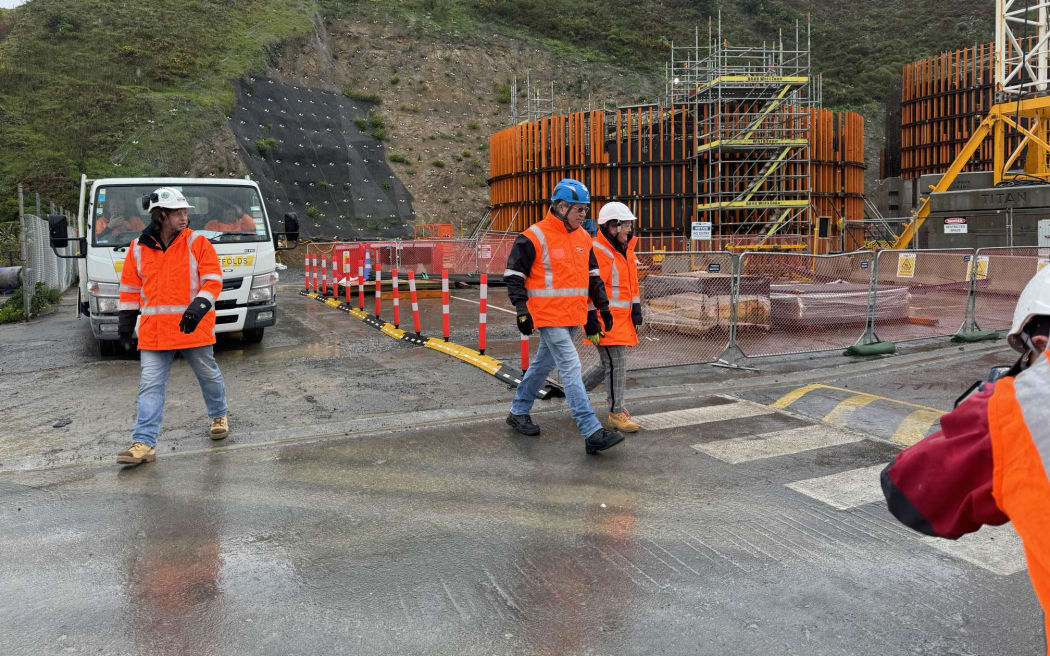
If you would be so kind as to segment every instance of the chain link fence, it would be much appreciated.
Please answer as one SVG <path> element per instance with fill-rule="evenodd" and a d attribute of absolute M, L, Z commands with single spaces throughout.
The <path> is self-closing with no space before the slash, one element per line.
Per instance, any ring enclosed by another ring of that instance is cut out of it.
<path fill-rule="evenodd" d="M 70 222 L 69 238 L 78 237 L 74 218 L 62 208 L 41 200 L 40 195 L 35 195 L 35 213 L 26 212 L 24 191 L 19 185 L 18 260 L 17 266 L 21 267 L 18 276 L 21 282 L 22 300 L 22 315 L 30 318 L 38 308 L 46 304 L 65 291 L 76 281 L 78 273 L 77 260 L 59 257 L 50 247 L 50 234 L 45 212 L 64 214 Z M 71 243 L 58 252 L 70 255 L 75 253 L 76 245 Z M 8 254 L 8 262 L 14 265 L 14 259 Z"/>
<path fill-rule="evenodd" d="M 976 251 L 973 258 L 976 265 L 971 271 L 974 301 L 973 317 L 976 328 L 1001 330 L 1010 328 L 1014 309 L 1021 292 L 1030 278 L 1050 262 L 1050 248 L 1028 247 L 1002 247 L 998 248 L 981 248 Z"/>
<path fill-rule="evenodd" d="M 894 342 L 954 335 L 962 329 L 966 320 L 971 291 L 969 268 L 974 254 L 973 249 L 942 249 L 938 250 L 879 250 L 876 260 L 875 275 L 872 329 L 879 340 Z M 878 303 L 880 295 L 889 302 Z"/>

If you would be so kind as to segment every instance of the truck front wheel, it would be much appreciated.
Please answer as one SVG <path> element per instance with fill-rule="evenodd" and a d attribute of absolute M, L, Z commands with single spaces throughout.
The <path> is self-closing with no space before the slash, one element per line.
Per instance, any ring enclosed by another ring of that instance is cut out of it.
<path fill-rule="evenodd" d="M 265 329 L 260 327 L 260 328 L 249 329 L 242 332 L 242 339 L 245 344 L 257 344 L 261 342 L 263 338 Z"/>

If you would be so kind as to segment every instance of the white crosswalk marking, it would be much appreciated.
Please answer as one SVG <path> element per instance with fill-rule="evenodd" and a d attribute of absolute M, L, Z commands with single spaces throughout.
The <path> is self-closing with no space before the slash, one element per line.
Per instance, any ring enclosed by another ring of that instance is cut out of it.
<path fill-rule="evenodd" d="M 883 500 L 883 496 L 879 479 L 880 473 L 886 464 L 855 469 L 826 476 L 788 483 L 787 487 L 841 510 L 846 510 L 857 506 Z"/>
<path fill-rule="evenodd" d="M 1008 523 L 999 527 L 986 526 L 977 532 L 963 537 L 955 541 L 923 536 L 922 541 L 931 546 L 952 556 L 973 564 L 1000 575 L 1008 575 L 1023 571 L 1026 567 L 1022 541 L 1013 529 L 1012 524 Z"/>
<path fill-rule="evenodd" d="M 736 464 L 752 460 L 781 456 L 810 450 L 860 441 L 862 437 L 834 428 L 821 425 L 814 425 L 753 436 L 736 438 L 692 445 L 692 448 L 729 463 Z"/>
<path fill-rule="evenodd" d="M 764 406 L 743 402 L 715 405 L 636 416 L 632 417 L 644 430 L 656 430 L 676 428 L 686 426 L 762 415 L 773 414 L 773 410 Z"/>

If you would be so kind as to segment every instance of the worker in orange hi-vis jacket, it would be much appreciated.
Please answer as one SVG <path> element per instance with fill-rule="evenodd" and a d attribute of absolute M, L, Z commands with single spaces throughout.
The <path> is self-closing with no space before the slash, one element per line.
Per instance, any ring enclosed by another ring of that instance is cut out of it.
<path fill-rule="evenodd" d="M 157 437 L 162 421 L 166 382 L 176 351 L 180 352 L 192 368 L 200 384 L 210 419 L 210 437 L 215 440 L 226 438 L 229 430 L 225 385 L 213 353 L 215 316 L 213 308 L 222 288 L 222 274 L 214 247 L 204 236 L 188 228 L 188 209 L 193 208 L 179 190 L 163 186 L 143 200 L 144 209 L 148 209 L 152 223 L 129 246 L 122 270 L 119 305 L 119 334 L 126 347 L 131 345 L 137 319 L 141 369 L 140 388 L 131 446 L 117 455 L 117 463 L 136 464 L 154 461 Z"/>
<path fill-rule="evenodd" d="M 940 418 L 941 430 L 899 453 L 881 474 L 881 484 L 889 509 L 902 523 L 926 535 L 954 540 L 985 525 L 997 526 L 1010 521 L 1023 542 L 1030 578 L 1035 592 L 1044 609 L 1045 638 L 1050 639 L 1050 475 L 1050 351 L 1050 266 L 1037 273 L 1023 290 L 1016 305 L 1008 342 L 1022 357 L 999 378 L 981 383 L 972 394 L 957 402 L 957 408 Z"/>
<path fill-rule="evenodd" d="M 583 373 L 584 386 L 589 391 L 594 389 L 605 379 L 609 405 L 608 422 L 613 428 L 626 433 L 636 433 L 640 427 L 632 418 L 624 405 L 624 395 L 626 384 L 626 348 L 635 346 L 639 341 L 637 331 L 642 323 L 637 264 L 634 248 L 636 239 L 632 234 L 636 218 L 627 206 L 620 202 L 611 202 L 604 205 L 599 213 L 597 234 L 593 241 L 593 250 L 605 286 L 613 319 L 613 329 L 607 331 L 587 330 L 587 335 L 594 335 L 592 342 L 598 349 L 600 361 Z M 591 313 L 588 319 L 593 324 L 597 323 L 596 313 Z"/>

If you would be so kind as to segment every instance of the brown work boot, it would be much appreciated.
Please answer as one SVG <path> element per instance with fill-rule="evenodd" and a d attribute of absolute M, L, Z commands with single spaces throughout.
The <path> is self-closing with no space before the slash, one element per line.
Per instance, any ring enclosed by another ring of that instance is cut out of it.
<path fill-rule="evenodd" d="M 627 410 L 617 413 L 610 412 L 608 415 L 608 422 L 616 429 L 622 432 L 629 433 L 633 433 L 638 431 L 640 427 L 631 417 Z"/>
<path fill-rule="evenodd" d="M 127 449 L 119 453 L 116 458 L 116 463 L 129 464 L 141 464 L 155 461 L 156 457 L 156 453 L 155 448 L 146 445 L 140 442 L 135 442 Z"/>
<path fill-rule="evenodd" d="M 212 440 L 220 440 L 226 438 L 229 432 L 228 415 L 212 419 L 210 430 L 210 436 Z"/>

